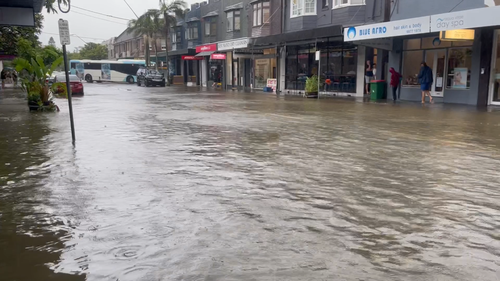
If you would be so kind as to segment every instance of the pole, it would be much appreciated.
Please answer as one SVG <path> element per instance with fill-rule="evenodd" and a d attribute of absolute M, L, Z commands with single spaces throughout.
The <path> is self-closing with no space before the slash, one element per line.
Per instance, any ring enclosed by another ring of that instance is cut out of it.
<path fill-rule="evenodd" d="M 319 52 L 318 65 L 318 94 L 317 99 L 320 99 L 320 88 L 321 72 L 321 53 L 322 52 L 318 51 Z"/>
<path fill-rule="evenodd" d="M 74 146 L 75 143 L 75 132 L 73 115 L 72 102 L 72 94 L 70 85 L 69 81 L 69 77 L 67 60 L 67 56 L 66 45 L 63 45 L 63 49 L 64 65 L 65 71 L 66 83 L 68 98 L 69 111 L 70 115 L 70 119 L 72 138 L 72 142 Z"/>

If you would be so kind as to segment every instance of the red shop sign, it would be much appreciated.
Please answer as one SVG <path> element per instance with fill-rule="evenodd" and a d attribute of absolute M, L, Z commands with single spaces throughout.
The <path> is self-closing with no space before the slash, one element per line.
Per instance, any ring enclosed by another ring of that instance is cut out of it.
<path fill-rule="evenodd" d="M 207 44 L 209 45 L 205 45 L 197 46 L 196 49 L 196 53 L 205 52 L 212 52 L 217 50 L 217 44 Z"/>
<path fill-rule="evenodd" d="M 203 60 L 203 57 L 189 56 L 182 56 L 182 60 Z"/>
<path fill-rule="evenodd" d="M 225 60 L 226 58 L 226 54 L 211 54 L 211 59 L 214 60 Z"/>

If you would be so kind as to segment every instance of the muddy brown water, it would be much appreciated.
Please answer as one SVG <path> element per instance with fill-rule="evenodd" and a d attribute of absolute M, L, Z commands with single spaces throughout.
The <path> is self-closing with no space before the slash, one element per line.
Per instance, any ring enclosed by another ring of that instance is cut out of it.
<path fill-rule="evenodd" d="M 0 280 L 366 280 L 500 280 L 500 112 L 479 111 L 471 108 L 429 105 L 370 103 L 339 99 L 317 101 L 258 94 L 216 93 L 157 88 L 139 88 L 127 85 L 86 85 L 86 97 L 73 99 L 78 145 L 71 147 L 66 101 L 58 101 L 62 112 L 55 114 L 27 113 L 19 104 L 18 94 L 0 93 Z"/>

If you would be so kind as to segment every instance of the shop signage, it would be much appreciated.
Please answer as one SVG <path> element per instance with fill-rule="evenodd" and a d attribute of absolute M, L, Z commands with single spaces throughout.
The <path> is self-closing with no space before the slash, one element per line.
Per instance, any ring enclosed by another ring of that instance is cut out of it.
<path fill-rule="evenodd" d="M 189 56 L 182 56 L 182 60 L 203 60 L 203 57 Z"/>
<path fill-rule="evenodd" d="M 407 35 L 430 33 L 430 19 L 429 15 L 424 17 L 414 18 L 403 20 L 367 25 L 344 28 L 344 41 L 356 41 L 361 40 L 383 38 Z"/>
<path fill-rule="evenodd" d="M 211 54 L 211 59 L 214 60 L 225 60 L 226 58 L 226 54 Z"/>
<path fill-rule="evenodd" d="M 249 43 L 249 38 L 241 38 L 243 39 L 234 40 L 223 42 L 218 43 L 217 46 L 217 47 L 219 51 L 228 50 L 238 49 L 243 48 L 247 48 Z"/>
<path fill-rule="evenodd" d="M 209 45 L 205 45 L 197 46 L 196 49 L 196 53 L 205 52 L 212 52 L 217 51 L 217 44 L 207 44 Z"/>
<path fill-rule="evenodd" d="M 469 41 L 473 41 L 475 37 L 475 31 L 472 29 L 460 29 L 456 30 L 442 31 L 440 33 L 440 40 L 443 41 L 462 41 L 460 40 Z"/>
<path fill-rule="evenodd" d="M 431 32 L 443 31 L 459 29 L 476 28 L 481 27 L 492 26 L 496 26 L 500 25 L 500 6 L 493 7 L 489 7 L 474 9 L 467 10 L 456 12 L 434 15 L 431 16 Z"/>
<path fill-rule="evenodd" d="M 273 89 L 273 91 L 276 91 L 277 83 L 277 79 L 273 79 L 269 78 L 267 80 L 267 87 L 269 87 Z"/>

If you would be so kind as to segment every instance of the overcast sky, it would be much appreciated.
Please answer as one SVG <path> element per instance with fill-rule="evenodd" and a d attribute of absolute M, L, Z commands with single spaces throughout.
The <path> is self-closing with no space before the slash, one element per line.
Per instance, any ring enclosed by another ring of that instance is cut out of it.
<path fill-rule="evenodd" d="M 127 21 L 100 15 L 75 8 L 77 7 L 86 9 L 105 14 L 127 19 L 133 19 L 135 16 L 123 0 L 71 0 L 72 6 L 71 10 L 67 15 L 60 12 L 57 14 L 47 14 L 45 9 L 43 12 L 45 18 L 43 30 L 39 40 L 46 46 L 51 36 L 55 38 L 56 45 L 60 47 L 60 43 L 58 33 L 58 20 L 61 18 L 69 21 L 70 32 L 79 36 L 87 42 L 93 42 L 100 43 L 103 41 L 117 36 L 127 28 Z M 150 9 L 159 7 L 158 0 L 126 0 L 132 9 L 139 15 Z M 82 47 L 85 43 L 77 37 L 73 36 L 71 39 L 71 45 L 67 48 L 72 51 L 76 47 Z M 203 1 L 187 0 L 188 4 L 194 3 Z"/>

